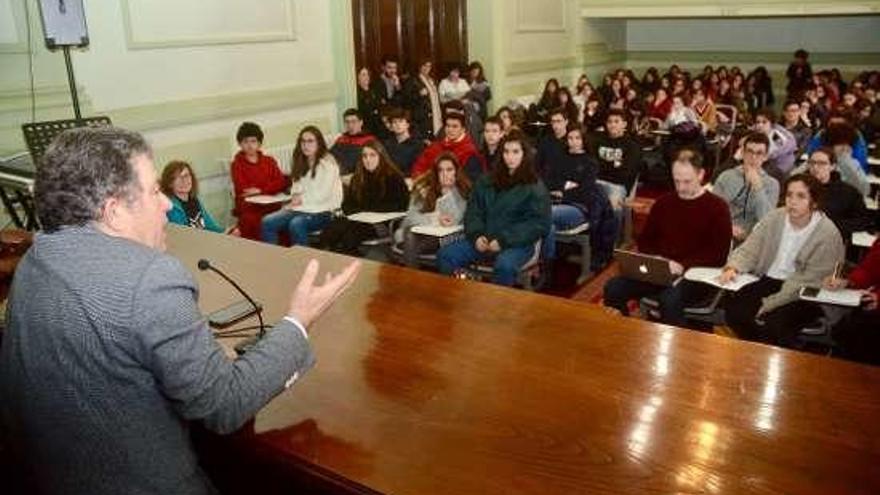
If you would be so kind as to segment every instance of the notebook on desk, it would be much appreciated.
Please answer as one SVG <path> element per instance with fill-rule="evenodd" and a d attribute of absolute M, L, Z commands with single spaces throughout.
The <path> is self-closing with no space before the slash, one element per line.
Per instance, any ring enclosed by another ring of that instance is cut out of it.
<path fill-rule="evenodd" d="M 265 205 L 281 203 L 285 202 L 290 201 L 291 197 L 289 194 L 281 193 L 273 195 L 257 195 L 251 196 L 244 198 L 244 201 L 249 203 L 256 204 Z"/>
<path fill-rule="evenodd" d="M 463 226 L 461 225 L 446 226 L 424 225 L 413 226 L 411 230 L 413 233 L 435 237 L 444 237 L 458 233 L 463 231 Z"/>
<path fill-rule="evenodd" d="M 406 216 L 406 212 L 373 212 L 365 211 L 352 214 L 346 217 L 350 220 L 370 224 L 376 224 L 383 223 L 402 218 Z"/>
<path fill-rule="evenodd" d="M 687 280 L 704 283 L 729 291 L 735 292 L 739 290 L 743 287 L 758 280 L 757 276 L 746 273 L 738 274 L 732 281 L 725 284 L 720 283 L 720 276 L 722 272 L 721 268 L 701 267 L 693 267 L 685 272 L 684 277 Z"/>
<path fill-rule="evenodd" d="M 614 250 L 614 257 L 620 266 L 621 274 L 628 278 L 663 286 L 671 286 L 675 284 L 679 277 L 670 271 L 669 260 L 664 257 L 619 249 Z"/>
<path fill-rule="evenodd" d="M 859 290 L 849 289 L 831 290 L 815 287 L 802 287 L 799 293 L 799 298 L 803 300 L 850 307 L 856 307 L 860 306 L 863 292 Z"/>

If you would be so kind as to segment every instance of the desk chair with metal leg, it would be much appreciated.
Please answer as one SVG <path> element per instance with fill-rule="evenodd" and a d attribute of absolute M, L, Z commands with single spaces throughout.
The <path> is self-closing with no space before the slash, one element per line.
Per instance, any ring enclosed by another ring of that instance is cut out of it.
<path fill-rule="evenodd" d="M 532 291 L 536 291 L 543 287 L 546 280 L 546 274 L 541 262 L 542 244 L 542 239 L 535 241 L 532 257 L 520 267 L 517 278 L 517 284 L 527 290 Z M 477 261 L 470 265 L 465 271 L 466 277 L 487 281 L 491 279 L 494 272 L 494 260 Z"/>
<path fill-rule="evenodd" d="M 580 251 L 579 261 L 580 269 L 580 273 L 576 283 L 579 285 L 588 280 L 592 272 L 591 268 L 592 256 L 590 241 L 590 226 L 588 222 L 585 222 L 566 230 L 557 230 L 555 233 L 555 239 L 557 243 L 564 243 L 573 244 L 579 247 Z"/>

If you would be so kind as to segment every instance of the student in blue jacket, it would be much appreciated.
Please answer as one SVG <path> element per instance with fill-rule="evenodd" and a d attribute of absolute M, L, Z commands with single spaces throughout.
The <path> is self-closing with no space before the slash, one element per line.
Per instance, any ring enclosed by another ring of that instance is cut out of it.
<path fill-rule="evenodd" d="M 222 233 L 223 229 L 211 216 L 198 199 L 198 182 L 189 163 L 177 159 L 168 163 L 163 170 L 160 185 L 162 192 L 168 196 L 173 206 L 167 213 L 168 222 Z"/>
<path fill-rule="evenodd" d="M 516 131 L 507 135 L 501 143 L 502 160 L 489 175 L 482 176 L 477 182 L 468 202 L 464 220 L 466 238 L 444 246 L 437 254 L 438 269 L 441 273 L 450 274 L 478 260 L 494 260 L 494 282 L 501 285 L 513 286 L 520 268 L 532 257 L 535 243 L 549 233 L 551 222 L 550 196 L 546 188 L 539 178 L 533 165 L 532 154 L 525 135 Z"/>

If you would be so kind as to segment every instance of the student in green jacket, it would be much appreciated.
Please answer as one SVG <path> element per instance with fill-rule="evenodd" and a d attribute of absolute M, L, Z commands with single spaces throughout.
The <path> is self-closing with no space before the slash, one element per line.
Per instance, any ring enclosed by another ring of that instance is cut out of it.
<path fill-rule="evenodd" d="M 437 256 L 438 269 L 441 273 L 450 274 L 478 260 L 494 260 L 494 282 L 501 285 L 512 286 L 520 269 L 533 255 L 535 242 L 548 234 L 551 223 L 550 196 L 545 186 L 539 179 L 533 165 L 532 154 L 525 135 L 520 132 L 511 132 L 501 141 L 502 163 L 497 165 L 489 175 L 485 175 L 478 180 L 469 199 L 464 221 L 466 238 L 442 247 Z"/>

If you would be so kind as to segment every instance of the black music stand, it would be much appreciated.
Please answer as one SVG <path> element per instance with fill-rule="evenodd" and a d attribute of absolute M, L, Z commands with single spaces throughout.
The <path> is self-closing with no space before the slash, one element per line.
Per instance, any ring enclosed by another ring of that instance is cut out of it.
<path fill-rule="evenodd" d="M 108 127 L 112 125 L 109 117 L 103 116 L 95 117 L 38 122 L 22 124 L 22 129 L 27 146 L 30 153 L 35 164 L 39 162 L 52 140 L 59 134 L 66 130 L 81 127 Z"/>

